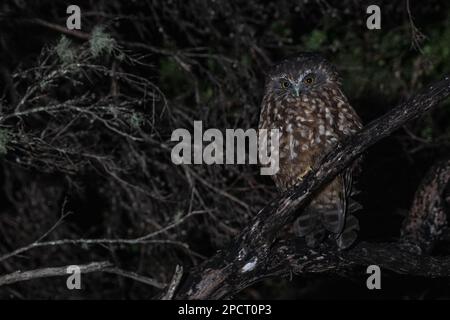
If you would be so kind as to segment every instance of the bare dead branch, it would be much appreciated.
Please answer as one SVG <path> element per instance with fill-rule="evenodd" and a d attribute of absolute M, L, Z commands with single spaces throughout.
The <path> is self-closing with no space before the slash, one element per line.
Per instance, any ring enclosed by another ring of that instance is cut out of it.
<path fill-rule="evenodd" d="M 215 281 L 223 281 L 219 288 L 214 288 L 214 282 L 203 282 L 202 292 L 213 292 L 207 298 L 212 299 L 218 299 L 235 294 L 255 283 L 271 277 L 288 277 L 293 273 L 299 275 L 323 273 L 334 273 L 338 274 L 345 270 L 359 266 L 364 269 L 369 265 L 377 265 L 386 270 L 401 274 L 431 278 L 450 277 L 450 257 L 442 257 L 436 258 L 428 256 L 419 256 L 400 243 L 372 243 L 362 242 L 347 251 L 335 251 L 326 246 L 314 249 L 308 248 L 303 241 L 298 240 L 281 241 L 272 248 L 269 255 L 269 259 L 263 263 L 257 264 L 254 269 L 247 273 L 237 273 L 228 279 L 220 278 Z M 219 278 L 225 275 L 219 272 Z"/>
<path fill-rule="evenodd" d="M 165 244 L 179 246 L 190 251 L 189 246 L 183 242 L 164 239 L 156 239 L 152 240 L 150 239 L 171 229 L 181 224 L 189 218 L 196 215 L 205 213 L 203 211 L 192 211 L 183 217 L 156 231 L 137 238 L 123 239 L 118 238 L 114 239 L 63 239 L 43 242 L 39 241 L 51 231 L 49 231 L 38 240 L 26 246 L 17 249 L 0 257 L 0 262 L 11 258 L 18 255 L 22 254 L 35 248 L 68 245 L 124 245 L 147 244 Z M 190 253 L 196 255 L 195 251 Z M 60 223 L 59 219 L 56 225 Z M 55 226 L 50 229 L 53 230 Z"/>
<path fill-rule="evenodd" d="M 288 224 L 293 222 L 298 212 L 317 191 L 333 178 L 369 147 L 381 139 L 387 136 L 408 122 L 426 112 L 450 95 L 450 76 L 440 80 L 383 116 L 373 121 L 356 134 L 339 144 L 320 161 L 318 165 L 309 172 L 301 183 L 284 193 L 278 198 L 260 211 L 249 225 L 226 250 L 221 251 L 192 271 L 181 287 L 176 297 L 187 299 L 204 299 L 221 298 L 227 295 L 231 290 L 225 290 L 234 279 L 251 277 L 256 271 L 266 268 L 267 263 L 275 258 L 271 254 L 271 249 L 280 230 Z"/>
<path fill-rule="evenodd" d="M 108 268 L 104 270 L 105 272 L 115 274 L 124 277 L 129 278 L 142 283 L 161 289 L 165 288 L 165 285 L 154 279 L 140 275 L 134 272 L 126 271 L 115 267 L 113 268 Z"/>
<path fill-rule="evenodd" d="M 158 240 L 157 239 L 153 240 L 127 239 L 122 239 L 118 238 L 116 239 L 66 239 L 50 241 L 42 242 L 36 242 L 24 247 L 19 248 L 7 254 L 0 257 L 0 262 L 10 258 L 24 253 L 32 249 L 40 247 L 46 247 L 68 245 L 125 245 L 148 244 L 160 244 L 173 245 L 178 246 L 184 249 L 189 251 L 191 254 L 201 256 L 190 250 L 188 245 L 182 242 L 178 241 L 164 239 Z"/>
<path fill-rule="evenodd" d="M 164 300 L 170 300 L 172 299 L 179 284 L 181 280 L 183 273 L 183 267 L 178 265 L 177 264 L 174 274 L 170 283 L 167 288 L 165 293 L 161 299 Z"/>
<path fill-rule="evenodd" d="M 102 262 L 92 262 L 88 264 L 81 265 L 77 265 L 80 269 L 80 273 L 104 272 L 118 275 L 124 277 L 161 289 L 165 287 L 165 285 L 151 278 L 140 275 L 134 272 L 126 271 L 113 266 L 112 262 L 104 261 Z M 53 267 L 43 268 L 21 272 L 20 270 L 6 275 L 0 276 L 0 286 L 7 285 L 18 282 L 31 280 L 41 278 L 64 276 L 68 275 L 67 271 L 69 266 L 64 266 L 60 267 Z"/>
<path fill-rule="evenodd" d="M 62 267 L 54 267 L 44 268 L 26 271 L 22 272 L 18 271 L 6 275 L 0 276 L 0 286 L 6 285 L 22 281 L 26 281 L 39 278 L 43 278 L 61 276 L 68 276 L 67 269 L 70 266 L 64 266 Z M 102 271 L 112 266 L 112 262 L 104 261 L 102 262 L 93 262 L 88 264 L 82 265 L 78 265 L 81 273 L 89 273 L 93 272 Z"/>

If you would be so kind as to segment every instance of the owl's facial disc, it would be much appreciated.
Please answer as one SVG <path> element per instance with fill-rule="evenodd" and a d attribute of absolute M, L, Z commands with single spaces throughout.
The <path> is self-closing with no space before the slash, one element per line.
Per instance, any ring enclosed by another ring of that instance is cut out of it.
<path fill-rule="evenodd" d="M 320 79 L 317 74 L 310 72 L 305 72 L 295 77 L 283 76 L 279 79 L 279 82 L 281 89 L 295 97 L 299 97 L 303 94 L 308 92 L 310 90 L 317 84 Z"/>

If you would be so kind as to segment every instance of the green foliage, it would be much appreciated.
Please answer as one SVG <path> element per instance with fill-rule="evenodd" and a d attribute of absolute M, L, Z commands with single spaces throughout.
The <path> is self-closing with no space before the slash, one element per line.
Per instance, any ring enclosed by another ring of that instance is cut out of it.
<path fill-rule="evenodd" d="M 201 97 L 203 101 L 206 101 L 214 97 L 214 91 L 212 87 L 210 86 L 208 86 L 204 88 L 205 89 L 201 91 Z"/>
<path fill-rule="evenodd" d="M 276 34 L 283 37 L 288 37 L 291 35 L 292 31 L 289 25 L 287 25 L 285 21 L 279 20 L 272 22 L 271 27 L 272 31 Z"/>
<path fill-rule="evenodd" d="M 107 55 L 108 57 L 112 53 L 116 46 L 116 42 L 109 34 L 105 32 L 103 26 L 96 26 L 92 31 L 91 37 L 89 41 L 90 49 L 92 56 L 97 57 L 103 55 Z"/>
<path fill-rule="evenodd" d="M 444 24 L 435 27 L 431 29 L 428 36 L 430 40 L 426 44 L 423 48 L 423 53 L 432 58 L 438 70 L 439 71 L 448 72 L 450 69 L 450 22 L 448 18 Z"/>
<path fill-rule="evenodd" d="M 420 136 L 425 139 L 429 141 L 431 141 L 433 137 L 433 127 L 430 125 L 423 127 L 421 131 L 420 132 Z"/>
<path fill-rule="evenodd" d="M 141 114 L 137 113 L 133 113 L 130 118 L 129 120 L 130 122 L 130 126 L 135 129 L 139 129 L 144 122 L 144 119 Z"/>
<path fill-rule="evenodd" d="M 250 66 L 251 64 L 251 59 L 249 55 L 248 54 L 244 54 L 240 57 L 240 61 L 241 65 L 246 66 Z"/>
<path fill-rule="evenodd" d="M 309 51 L 319 51 L 326 40 L 327 37 L 325 32 L 324 31 L 315 29 L 308 35 L 303 38 L 303 41 L 305 45 L 306 50 Z"/>
<path fill-rule="evenodd" d="M 176 62 L 171 58 L 166 58 L 161 60 L 160 65 L 160 79 L 161 87 L 163 91 L 171 95 L 179 95 L 190 87 L 188 80 L 185 73 L 181 70 Z"/>
<path fill-rule="evenodd" d="M 70 39 L 63 35 L 60 39 L 58 43 L 55 48 L 55 51 L 60 60 L 65 64 L 69 64 L 73 62 L 75 59 L 75 54 L 74 49 L 70 47 L 72 43 Z"/>

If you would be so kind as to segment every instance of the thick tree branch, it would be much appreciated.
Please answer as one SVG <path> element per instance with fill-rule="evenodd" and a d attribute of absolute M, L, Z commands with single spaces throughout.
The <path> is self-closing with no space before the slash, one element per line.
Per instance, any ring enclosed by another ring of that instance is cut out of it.
<path fill-rule="evenodd" d="M 414 119 L 426 112 L 450 95 L 450 76 L 428 87 L 422 92 L 369 124 L 359 132 L 338 145 L 321 160 L 319 164 L 306 175 L 301 183 L 286 192 L 259 212 L 248 226 L 227 249 L 221 251 L 192 271 L 180 288 L 176 298 L 193 299 L 218 299 L 236 291 L 230 288 L 244 288 L 246 284 L 252 283 L 258 270 L 267 270 L 268 263 L 278 258 L 282 260 L 281 265 L 286 259 L 282 257 L 272 255 L 273 244 L 279 231 L 288 224 L 293 222 L 299 209 L 303 207 L 317 191 L 349 165 L 366 149 L 381 139 L 389 135 L 409 121 Z M 342 254 L 329 252 L 330 255 L 336 255 L 340 261 Z M 323 269 L 331 268 L 327 263 L 323 263 Z M 270 274 L 277 271 L 271 271 L 263 275 Z"/>
<path fill-rule="evenodd" d="M 92 262 L 88 264 L 81 265 L 77 265 L 80 269 L 80 273 L 104 272 L 118 275 L 124 277 L 155 287 L 159 289 L 164 289 L 165 285 L 153 279 L 128 271 L 123 270 L 113 266 L 112 262 L 105 261 L 100 262 Z M 19 282 L 42 278 L 64 276 L 70 276 L 67 272 L 69 266 L 64 266 L 60 267 L 50 267 L 24 271 L 17 271 L 6 275 L 0 276 L 0 286 L 7 285 Z"/>
<path fill-rule="evenodd" d="M 281 241 L 273 246 L 266 263 L 260 263 L 249 273 L 238 273 L 226 279 L 217 279 L 216 281 L 223 281 L 221 286 L 213 291 L 208 299 L 219 299 L 236 293 L 259 281 L 272 277 L 290 276 L 292 274 L 331 273 L 337 273 L 350 268 L 360 266 L 364 268 L 370 265 L 377 265 L 384 269 L 397 273 L 434 278 L 441 277 L 450 277 L 450 257 L 444 257 L 436 258 L 428 256 L 419 256 L 402 243 L 371 243 L 363 242 L 359 243 L 349 250 L 345 251 L 336 251 L 327 246 L 313 249 L 309 248 L 299 239 Z M 204 291 L 213 290 L 213 287 L 205 287 Z M 215 282 L 205 283 L 212 286 Z"/>

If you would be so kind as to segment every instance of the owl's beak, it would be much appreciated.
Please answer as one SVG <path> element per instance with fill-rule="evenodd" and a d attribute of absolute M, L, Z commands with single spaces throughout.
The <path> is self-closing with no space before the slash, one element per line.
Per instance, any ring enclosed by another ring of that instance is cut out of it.
<path fill-rule="evenodd" d="M 300 87 L 298 86 L 294 86 L 293 89 L 294 96 L 299 97 L 300 93 Z"/>

